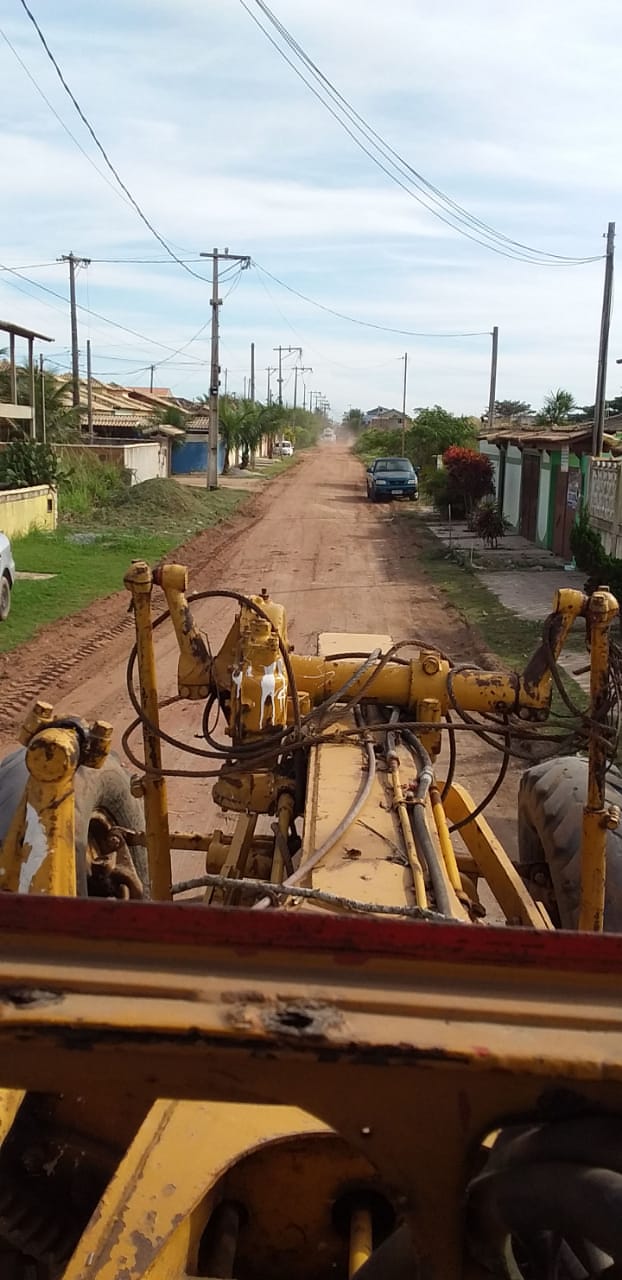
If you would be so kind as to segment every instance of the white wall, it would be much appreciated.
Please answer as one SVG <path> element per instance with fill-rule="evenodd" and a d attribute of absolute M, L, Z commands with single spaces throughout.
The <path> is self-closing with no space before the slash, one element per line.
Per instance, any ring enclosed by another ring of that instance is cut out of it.
<path fill-rule="evenodd" d="M 495 494 L 498 495 L 498 487 L 499 467 L 500 451 L 497 446 L 483 439 L 479 443 L 479 451 L 491 460 L 494 476 Z"/>
<path fill-rule="evenodd" d="M 520 513 L 521 474 L 522 460 L 521 450 L 509 444 L 507 451 L 505 473 L 503 514 L 514 529 L 518 528 Z"/>
<path fill-rule="evenodd" d="M 541 455 L 536 534 L 536 540 L 539 545 L 546 546 L 551 478 L 551 458 L 549 452 L 543 451 Z"/>
<path fill-rule="evenodd" d="M 152 478 L 167 477 L 167 459 L 168 453 L 167 446 L 157 441 L 127 444 L 123 446 L 124 458 L 124 466 L 131 472 L 133 485 Z"/>

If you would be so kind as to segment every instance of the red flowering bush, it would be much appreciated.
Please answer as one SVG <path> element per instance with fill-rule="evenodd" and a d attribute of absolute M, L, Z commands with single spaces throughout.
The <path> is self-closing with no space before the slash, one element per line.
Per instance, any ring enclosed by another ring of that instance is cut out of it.
<path fill-rule="evenodd" d="M 469 513 L 481 499 L 494 494 L 494 474 L 491 460 L 485 455 L 471 449 L 458 446 L 451 446 L 443 453 L 443 462 L 447 478 L 447 492 L 448 500 L 453 506 L 462 508 Z"/>

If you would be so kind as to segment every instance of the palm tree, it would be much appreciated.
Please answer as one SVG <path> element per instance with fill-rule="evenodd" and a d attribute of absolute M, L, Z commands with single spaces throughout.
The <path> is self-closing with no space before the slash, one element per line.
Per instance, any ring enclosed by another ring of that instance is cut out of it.
<path fill-rule="evenodd" d="M 555 391 L 551 391 L 545 399 L 542 409 L 538 416 L 538 423 L 553 425 L 567 422 L 571 412 L 576 408 L 576 403 L 572 393 L 559 388 Z"/>
<path fill-rule="evenodd" d="M 76 439 L 79 432 L 79 421 L 80 411 L 68 403 L 68 383 L 48 373 L 43 380 L 45 410 L 46 438 L 52 442 L 65 442 Z M 16 368 L 17 396 L 17 404 L 30 404 L 30 373 L 27 365 L 21 365 Z M 43 420 L 41 400 L 42 379 L 39 369 L 34 369 L 35 406 L 37 433 L 42 438 L 42 424 Z M 8 399 L 10 394 L 10 372 L 8 367 L 0 369 L 0 399 Z"/>
<path fill-rule="evenodd" d="M 241 404 L 231 398 L 222 398 L 219 403 L 219 434 L 224 446 L 223 474 L 227 474 L 230 468 L 230 453 L 241 441 L 241 426 L 243 415 L 243 410 Z"/>

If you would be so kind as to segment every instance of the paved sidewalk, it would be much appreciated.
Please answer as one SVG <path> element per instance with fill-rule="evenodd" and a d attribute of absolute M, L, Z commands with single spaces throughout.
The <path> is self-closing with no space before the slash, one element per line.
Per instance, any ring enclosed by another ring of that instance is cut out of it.
<path fill-rule="evenodd" d="M 552 609 L 556 591 L 563 587 L 583 590 L 586 575 L 576 570 L 525 568 L 511 571 L 478 572 L 478 576 L 487 588 L 496 595 L 501 603 L 519 617 L 534 622 L 543 622 Z M 566 651 L 560 656 L 559 664 L 576 682 L 585 693 L 589 695 L 590 681 L 589 673 L 582 670 L 590 660 L 587 652 Z M 576 622 L 575 632 L 583 631 L 584 622 Z"/>
<path fill-rule="evenodd" d="M 500 569 L 523 566 L 527 568 L 541 566 L 545 568 L 555 567 L 563 570 L 563 561 L 548 550 L 540 548 L 517 533 L 507 533 L 499 542 L 497 548 L 486 548 L 481 538 L 468 529 L 466 522 L 462 520 L 449 522 L 441 517 L 431 509 L 423 509 L 422 513 L 431 532 L 451 550 L 460 553 L 476 567 L 483 566 L 493 569 Z"/>
<path fill-rule="evenodd" d="M 571 588 L 583 590 L 587 574 L 576 570 L 566 571 L 557 567 L 551 568 L 547 567 L 492 571 L 478 570 L 478 577 L 497 597 L 503 605 L 522 618 L 532 621 L 543 621 L 552 610 L 555 593 L 559 588 Z"/>

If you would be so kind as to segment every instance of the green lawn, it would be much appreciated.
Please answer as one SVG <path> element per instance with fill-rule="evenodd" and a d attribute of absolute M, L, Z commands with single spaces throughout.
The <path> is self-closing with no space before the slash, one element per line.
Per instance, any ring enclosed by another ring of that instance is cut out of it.
<path fill-rule="evenodd" d="M 133 488 L 124 499 L 90 517 L 74 515 L 53 534 L 37 531 L 13 540 L 13 551 L 18 571 L 56 575 L 46 580 L 18 580 L 14 587 L 11 612 L 7 621 L 0 625 L 0 652 L 10 651 L 30 638 L 45 624 L 76 613 L 91 602 L 123 588 L 123 577 L 133 559 L 144 559 L 152 563 L 203 529 L 215 525 L 231 514 L 247 495 L 241 490 L 222 489 L 212 493 L 186 488 L 171 480 L 154 480 Z"/>

